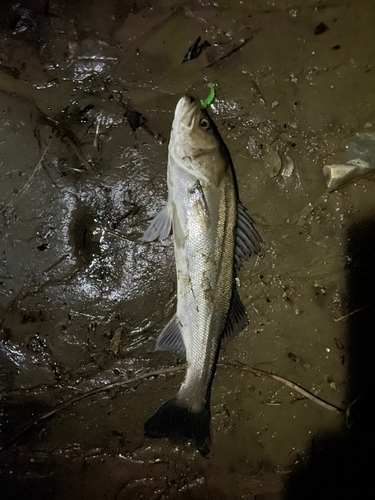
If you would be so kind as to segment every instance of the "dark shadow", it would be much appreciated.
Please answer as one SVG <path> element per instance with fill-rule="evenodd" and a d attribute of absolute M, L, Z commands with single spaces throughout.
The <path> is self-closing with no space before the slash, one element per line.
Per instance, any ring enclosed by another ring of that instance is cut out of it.
<path fill-rule="evenodd" d="M 35 416 L 43 413 L 49 409 L 49 405 L 38 401 L 29 401 L 25 400 L 20 402 L 3 401 L 0 407 L 2 421 L 0 428 L 0 496 L 1 500 L 52 500 L 55 496 L 57 491 L 55 478 L 58 467 L 52 450 L 48 451 L 38 450 L 39 432 L 26 433 L 17 437 L 16 446 L 12 446 L 14 436 L 25 426 L 25 422 L 29 423 Z"/>
<path fill-rule="evenodd" d="M 374 319 L 375 297 L 375 219 L 364 219 L 350 226 L 347 233 L 347 251 L 346 282 L 345 313 L 353 313 L 347 319 L 346 360 L 347 374 L 346 406 L 357 400 L 352 406 L 349 419 L 350 427 L 346 426 L 344 421 L 341 429 L 333 433 L 314 436 L 307 452 L 307 459 L 292 471 L 285 486 L 285 500 L 291 500 L 364 498 L 373 494 L 374 486 L 373 457 L 375 441 L 373 399 L 375 384 L 375 324 Z"/>

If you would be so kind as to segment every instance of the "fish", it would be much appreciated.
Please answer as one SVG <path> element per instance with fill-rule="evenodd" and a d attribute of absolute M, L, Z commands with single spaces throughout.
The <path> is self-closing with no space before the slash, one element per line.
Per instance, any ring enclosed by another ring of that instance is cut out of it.
<path fill-rule="evenodd" d="M 244 206 L 240 201 L 236 178 L 230 154 L 207 110 L 202 108 L 199 101 L 189 96 L 183 96 L 176 106 L 169 143 L 167 173 L 168 195 L 167 203 L 151 222 L 142 239 L 147 242 L 166 239 L 173 232 L 174 249 L 177 280 L 177 304 L 176 313 L 162 331 L 156 343 L 156 350 L 174 352 L 187 360 L 187 368 L 184 380 L 177 394 L 158 409 L 144 424 L 145 437 L 158 438 L 167 437 L 191 441 L 202 455 L 208 457 L 211 451 L 211 415 L 210 404 L 211 388 L 221 347 L 246 327 L 248 318 L 236 287 L 236 273 L 247 258 L 260 252 L 263 242 Z"/>

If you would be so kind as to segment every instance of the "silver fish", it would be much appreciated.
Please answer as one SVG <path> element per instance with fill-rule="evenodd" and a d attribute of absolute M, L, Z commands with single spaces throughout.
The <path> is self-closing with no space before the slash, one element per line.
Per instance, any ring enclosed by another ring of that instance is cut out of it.
<path fill-rule="evenodd" d="M 235 285 L 235 274 L 244 260 L 260 251 L 262 241 L 245 209 L 239 200 L 236 179 L 230 155 L 216 127 L 206 111 L 191 97 L 183 96 L 177 104 L 170 138 L 168 161 L 168 202 L 152 222 L 143 237 L 144 242 L 167 238 L 173 228 L 174 245 L 177 276 L 177 312 L 162 331 L 157 341 L 156 350 L 168 350 L 176 352 L 187 360 L 187 370 L 185 379 L 175 397 L 160 407 L 145 424 L 145 435 L 149 437 L 180 437 L 192 440 L 202 455 L 208 456 L 211 445 L 210 414 L 210 396 L 212 383 L 221 345 L 231 339 L 247 325 L 248 319 Z"/>

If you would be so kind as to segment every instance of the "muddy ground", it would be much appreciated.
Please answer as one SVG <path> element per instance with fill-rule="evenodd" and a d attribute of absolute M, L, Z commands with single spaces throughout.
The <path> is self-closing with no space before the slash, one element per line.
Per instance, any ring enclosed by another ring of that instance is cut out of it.
<path fill-rule="evenodd" d="M 375 108 L 375 4 L 371 0 L 185 1 L 86 1 L 2 0 L 0 18 L 0 255 L 0 369 L 1 403 L 0 495 L 2 499 L 230 499 L 263 500 L 360 497 L 372 483 L 371 467 L 374 436 L 369 403 L 375 377 L 373 323 L 375 259 L 375 177 L 362 178 L 330 192 L 321 168 L 359 154 L 374 166 Z M 184 371 L 140 379 L 144 373 L 182 365 L 173 354 L 153 352 L 157 336 L 174 312 L 176 288 L 172 241 L 143 243 L 140 236 L 166 200 L 166 164 L 168 140 L 175 105 L 183 93 L 206 98 L 208 81 L 215 85 L 216 99 L 210 111 L 233 157 L 242 201 L 252 215 L 265 242 L 263 254 L 247 262 L 239 274 L 240 293 L 250 318 L 249 326 L 223 350 L 212 393 L 213 458 L 204 459 L 190 444 L 144 438 L 143 422 L 178 389 Z M 242 363 L 274 373 L 296 383 L 342 410 L 359 397 L 347 419 L 342 411 L 330 411 L 278 381 L 231 367 L 231 363 Z M 199 56 L 180 64 L 197 37 L 208 42 Z M 71 399 L 96 388 L 96 392 L 75 402 Z M 116 388 L 100 391 L 105 384 L 118 382 Z"/>

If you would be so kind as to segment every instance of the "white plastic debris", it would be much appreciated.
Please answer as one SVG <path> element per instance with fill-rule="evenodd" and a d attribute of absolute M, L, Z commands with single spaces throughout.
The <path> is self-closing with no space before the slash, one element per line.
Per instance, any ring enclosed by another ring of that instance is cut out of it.
<path fill-rule="evenodd" d="M 323 174 L 325 175 L 328 189 L 332 191 L 337 189 L 349 182 L 364 176 L 372 172 L 375 173 L 375 169 L 367 162 L 360 159 L 349 160 L 346 164 L 339 164 L 325 165 L 323 168 Z"/>
<path fill-rule="evenodd" d="M 343 157 L 343 162 L 323 166 L 323 173 L 326 178 L 327 186 L 330 191 L 335 190 L 354 180 L 370 175 L 375 174 L 375 133 L 357 133 L 353 139 L 346 145 Z"/>

